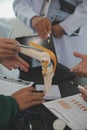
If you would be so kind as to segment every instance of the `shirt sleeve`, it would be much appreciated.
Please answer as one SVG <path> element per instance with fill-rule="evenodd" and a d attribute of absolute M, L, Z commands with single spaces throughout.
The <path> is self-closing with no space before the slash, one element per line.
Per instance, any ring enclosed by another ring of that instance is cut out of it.
<path fill-rule="evenodd" d="M 73 14 L 70 15 L 70 16 L 60 23 L 60 25 L 64 30 L 66 33 L 66 34 L 70 36 L 71 35 L 78 29 L 83 25 L 87 23 L 87 0 L 85 0 L 79 4 L 76 8 Z"/>
<path fill-rule="evenodd" d="M 13 9 L 15 14 L 26 26 L 30 27 L 30 22 L 33 16 L 35 16 L 39 15 L 39 14 L 35 12 L 32 6 L 32 2 L 29 0 L 20 0 L 22 1 L 18 0 L 15 0 L 13 3 Z"/>
<path fill-rule="evenodd" d="M 15 100 L 16 99 L 11 98 L 13 97 L 0 95 L 0 129 L 3 128 L 3 130 L 6 126 L 6 129 L 8 125 L 9 127 L 9 125 L 16 117 L 19 111 L 19 107 Z"/>

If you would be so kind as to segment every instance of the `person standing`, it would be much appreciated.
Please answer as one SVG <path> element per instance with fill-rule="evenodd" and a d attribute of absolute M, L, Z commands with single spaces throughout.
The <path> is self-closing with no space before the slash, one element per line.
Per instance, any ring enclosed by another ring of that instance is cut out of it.
<path fill-rule="evenodd" d="M 14 0 L 13 7 L 15 14 L 27 27 L 31 27 L 33 29 L 38 33 L 40 37 L 45 38 L 43 39 L 47 38 L 47 34 L 50 33 L 53 35 L 53 38 L 57 56 L 58 57 L 58 61 L 64 65 L 70 68 L 74 66 L 79 63 L 79 58 L 78 60 L 73 56 L 73 52 L 76 51 L 80 53 L 86 53 L 87 49 L 86 37 L 87 27 L 87 0 L 43 0 Z M 48 4 L 48 8 L 46 7 L 44 11 L 41 10 L 45 8 L 44 7 L 43 5 L 47 6 Z M 46 3 L 44 4 L 44 1 L 46 1 Z M 46 10 L 46 14 L 45 12 Z"/>

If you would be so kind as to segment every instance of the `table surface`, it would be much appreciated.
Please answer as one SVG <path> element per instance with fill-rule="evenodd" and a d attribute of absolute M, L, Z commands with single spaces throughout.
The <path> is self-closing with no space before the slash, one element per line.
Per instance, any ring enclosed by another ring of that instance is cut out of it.
<path fill-rule="evenodd" d="M 81 85 L 85 85 L 87 83 L 87 79 L 85 78 L 81 78 L 75 75 L 75 73 L 71 73 L 68 68 L 58 63 L 57 66 L 55 75 L 53 79 L 53 83 L 51 84 L 58 84 L 59 86 L 60 91 L 61 93 L 61 97 L 72 96 L 70 95 L 78 94 L 79 92 L 78 88 L 76 87 L 78 86 L 74 86 L 71 82 L 72 81 L 76 83 Z M 20 78 L 24 80 L 28 80 L 33 81 L 37 84 L 43 84 L 43 77 L 41 71 L 41 67 L 39 66 L 32 66 L 29 70 L 29 71 L 30 72 L 26 73 L 21 70 L 20 71 Z M 47 115 L 47 114 L 53 118 L 49 118 L 51 119 L 50 120 L 52 119 L 51 123 L 51 127 L 49 124 L 49 130 L 53 130 L 52 125 L 53 122 L 56 118 L 56 116 L 55 116 L 48 112 L 50 111 L 46 110 L 47 109 L 42 106 L 44 105 L 39 105 L 37 106 L 31 107 L 30 109 L 35 111 L 39 111 L 41 114 L 41 112 Z M 41 123 L 37 121 L 39 120 L 34 119 L 36 120 L 32 120 L 34 121 L 32 122 L 34 126 L 33 130 L 43 130 L 44 128 L 44 126 L 43 128 L 41 124 L 41 127 L 39 123 Z M 50 45 L 48 43 L 47 45 L 45 44 L 47 47 L 48 48 L 50 48 L 55 54 L 55 50 L 52 42 Z M 70 130 L 70 128 L 66 127 L 65 130 Z M 27 40 L 29 38 L 28 36 L 26 40 L 26 37 L 25 40 L 23 42 Z M 20 37 L 18 40 L 20 41 Z M 26 57 L 25 59 L 27 60 Z M 44 43 L 42 44 L 44 45 Z"/>

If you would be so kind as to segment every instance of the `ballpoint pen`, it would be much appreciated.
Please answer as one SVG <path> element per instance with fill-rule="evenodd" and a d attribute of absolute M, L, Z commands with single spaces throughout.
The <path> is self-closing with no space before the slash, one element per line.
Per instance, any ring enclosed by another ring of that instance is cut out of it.
<path fill-rule="evenodd" d="M 30 122 L 29 125 L 30 130 L 32 130 L 32 124 Z"/>
<path fill-rule="evenodd" d="M 30 86 L 34 85 L 34 82 L 22 80 L 23 79 L 15 79 L 10 77 L 4 76 L 0 76 L 0 79 L 3 80 L 15 83 L 20 84 L 22 84 Z"/>
<path fill-rule="evenodd" d="M 48 32 L 48 43 L 50 43 L 50 34 Z"/>

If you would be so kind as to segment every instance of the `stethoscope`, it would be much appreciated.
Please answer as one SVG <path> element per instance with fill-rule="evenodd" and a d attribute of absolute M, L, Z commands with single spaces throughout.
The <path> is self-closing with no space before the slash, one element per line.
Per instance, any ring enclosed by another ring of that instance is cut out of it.
<path fill-rule="evenodd" d="M 49 128 L 48 127 L 49 125 L 48 124 L 52 124 L 52 126 L 54 130 L 63 130 L 65 128 L 66 124 L 64 121 L 65 120 L 60 119 L 56 119 L 53 123 L 53 125 L 52 122 L 52 121 L 49 116 L 43 114 L 35 111 L 27 110 L 26 111 L 22 111 L 18 116 L 15 123 L 16 123 L 16 129 L 19 130 L 33 130 L 33 125 L 31 120 L 33 120 L 30 118 L 36 118 L 34 119 L 40 120 L 40 121 L 42 125 L 44 130 L 48 130 Z"/>

